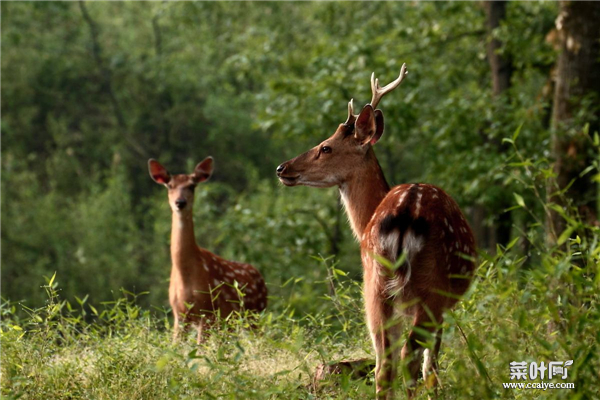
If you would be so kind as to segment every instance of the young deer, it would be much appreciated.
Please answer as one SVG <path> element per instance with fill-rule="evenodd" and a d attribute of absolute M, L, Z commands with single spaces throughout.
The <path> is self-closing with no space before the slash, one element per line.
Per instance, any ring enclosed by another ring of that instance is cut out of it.
<path fill-rule="evenodd" d="M 455 201 L 441 189 L 429 184 L 403 184 L 390 189 L 378 162 L 372 147 L 381 137 L 384 129 L 383 114 L 376 107 L 382 97 L 400 85 L 406 73 L 407 66 L 403 65 L 398 79 L 381 89 L 372 74 L 371 83 L 373 98 L 358 115 L 354 115 L 352 99 L 348 105 L 348 118 L 330 138 L 303 154 L 278 166 L 277 175 L 285 186 L 339 187 L 343 203 L 356 239 L 360 242 L 364 276 L 364 295 L 367 323 L 376 354 L 376 390 L 378 398 L 393 398 L 393 382 L 397 375 L 398 354 L 405 361 L 409 379 L 407 383 L 408 396 L 413 398 L 421 361 L 424 353 L 423 374 L 426 383 L 433 385 L 437 383 L 437 360 L 442 334 L 440 327 L 444 310 L 450 309 L 468 289 L 474 270 L 475 245 L 471 230 Z M 400 326 L 400 314 L 412 318 L 412 327 L 407 342 L 399 352 Z M 429 336 L 435 336 L 435 344 L 432 350 L 423 348 Z"/>
<path fill-rule="evenodd" d="M 198 246 L 195 240 L 192 209 L 194 201 L 194 190 L 197 184 L 206 180 L 211 176 L 213 168 L 213 159 L 209 156 L 195 167 L 194 171 L 191 175 L 181 174 L 172 176 L 161 164 L 151 158 L 148 163 L 150 175 L 154 181 L 167 187 L 169 203 L 172 210 L 171 252 L 172 266 L 169 291 L 169 298 L 174 316 L 174 339 L 176 339 L 183 323 L 185 327 L 196 325 L 198 333 L 197 339 L 198 343 L 202 342 L 204 326 L 214 320 L 216 310 L 223 319 L 233 312 L 245 309 L 259 312 L 265 309 L 267 302 L 267 288 L 259 271 L 250 265 L 226 260 Z"/>

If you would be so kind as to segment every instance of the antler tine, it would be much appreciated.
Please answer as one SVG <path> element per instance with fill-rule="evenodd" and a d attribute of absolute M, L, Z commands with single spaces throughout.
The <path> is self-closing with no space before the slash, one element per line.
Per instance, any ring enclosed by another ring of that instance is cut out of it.
<path fill-rule="evenodd" d="M 353 101 L 353 99 L 351 99 L 348 104 L 348 117 L 345 123 L 343 124 L 347 125 L 351 125 L 356 121 L 357 117 L 358 116 L 354 114 Z"/>
<path fill-rule="evenodd" d="M 374 108 L 376 108 L 382 97 L 386 94 L 390 92 L 400 85 L 404 78 L 407 73 L 406 68 L 406 64 L 403 64 L 398 78 L 392 82 L 385 86 L 383 88 L 379 87 L 379 80 L 375 78 L 375 73 L 372 74 L 371 79 L 372 99 L 370 104 Z"/>

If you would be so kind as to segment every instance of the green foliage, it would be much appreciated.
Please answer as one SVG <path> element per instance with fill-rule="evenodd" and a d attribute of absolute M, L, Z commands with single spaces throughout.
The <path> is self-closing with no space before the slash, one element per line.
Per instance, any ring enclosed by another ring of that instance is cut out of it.
<path fill-rule="evenodd" d="M 335 190 L 280 187 L 274 177 L 275 166 L 327 138 L 346 117 L 346 102 L 354 97 L 357 109 L 369 100 L 369 74 L 374 70 L 382 82 L 391 81 L 406 61 L 410 74 L 399 90 L 382 101 L 387 130 L 375 149 L 390 183 L 427 181 L 444 187 L 467 210 L 477 205 L 496 211 L 484 217 L 493 225 L 503 211 L 513 217 L 512 242 L 481 255 L 481 265 L 469 296 L 446 318 L 441 372 L 442 398 L 598 398 L 600 323 L 598 300 L 600 252 L 598 227 L 589 224 L 562 190 L 563 206 L 547 202 L 546 186 L 553 173 L 549 150 L 547 83 L 556 55 L 544 37 L 556 18 L 557 3 L 509 2 L 506 20 L 492 33 L 505 44 L 499 51 L 513 59 L 512 89 L 495 98 L 491 94 L 483 7 L 469 2 L 347 2 L 278 3 L 174 2 L 2 2 L 2 211 L 2 349 L 2 398 L 364 398 L 373 396 L 372 376 L 361 382 L 344 377 L 315 395 L 306 388 L 317 364 L 343 358 L 373 356 L 362 315 L 361 269 L 357 246 L 345 224 Z M 171 219 L 164 189 L 151 182 L 146 169 L 147 158 L 157 158 L 173 173 L 188 172 L 209 153 L 217 159 L 214 178 L 198 187 L 194 208 L 197 242 L 224 257 L 254 264 L 264 274 L 269 288 L 269 308 L 249 332 L 247 320 L 235 315 L 199 349 L 188 340 L 171 345 L 167 297 Z M 547 361 L 574 359 L 568 378 L 577 389 L 541 393 L 503 390 L 511 361 Z M 552 232 L 545 222 L 549 209 L 559 213 L 567 223 L 564 232 Z M 581 172 L 599 179 L 598 161 Z M 559 245 L 549 249 L 544 241 L 549 233 L 555 233 Z M 586 107 L 577 117 L 577 127 L 590 118 Z M 597 133 L 587 150 L 598 153 Z"/>
<path fill-rule="evenodd" d="M 358 107 L 367 102 L 369 73 L 374 70 L 383 82 L 392 79 L 405 61 L 410 74 L 397 95 L 387 97 L 382 104 L 386 117 L 386 133 L 375 149 L 390 183 L 424 180 L 444 187 L 465 207 L 481 203 L 491 210 L 503 209 L 522 188 L 499 167 L 507 147 L 498 144 L 522 122 L 522 141 L 528 154 L 540 156 L 548 137 L 544 122 L 546 109 L 536 101 L 544 85 L 547 66 L 554 56 L 540 36 L 556 12 L 555 4 L 511 3 L 506 25 L 519 27 L 523 35 L 513 35 L 503 27 L 494 34 L 507 43 L 504 50 L 520 61 L 509 98 L 491 99 L 485 50 L 484 15 L 480 6 L 467 3 L 259 3 L 230 5 L 226 3 L 2 3 L 2 188 L 3 192 L 2 223 L 3 263 L 2 293 L 8 298 L 28 301 L 31 307 L 44 301 L 36 290 L 39 277 L 57 272 L 69 280 L 63 289 L 66 297 L 89 295 L 96 300 L 110 299 L 121 286 L 132 292 L 150 291 L 147 304 L 164 304 L 168 263 L 168 209 L 158 187 L 147 176 L 146 159 L 156 157 L 173 172 L 188 171 L 209 153 L 216 158 L 216 172 L 196 206 L 199 244 L 228 256 L 256 263 L 274 283 L 283 283 L 293 276 L 309 284 L 323 277 L 323 269 L 310 265 L 312 256 L 328 256 L 335 252 L 343 268 L 358 279 L 361 269 L 350 234 L 332 235 L 340 218 L 333 192 L 278 190 L 273 173 L 275 166 L 327 137 L 345 117 L 346 103 L 353 96 Z"/>
<path fill-rule="evenodd" d="M 325 306 L 322 310 L 300 318 L 290 309 L 266 312 L 259 316 L 254 330 L 248 330 L 248 321 L 234 314 L 217 331 L 213 330 L 207 342 L 197 348 L 191 336 L 171 344 L 170 324 L 165 312 L 153 313 L 137 305 L 138 297 L 123 291 L 123 296 L 97 307 L 88 304 L 87 297 L 73 305 L 58 296 L 60 277 L 53 276 L 44 287 L 48 297 L 46 306 L 27 310 L 27 316 L 20 318 L 15 304 L 5 301 L 2 307 L 1 337 L 4 357 L 11 361 L 2 363 L 2 395 L 8 398 L 142 398 L 154 399 L 190 397 L 213 398 L 342 398 L 359 399 L 373 396 L 373 374 L 362 380 L 352 380 L 345 377 L 335 378 L 315 393 L 310 388 L 316 365 L 334 360 L 362 357 L 372 358 L 372 348 L 361 316 L 360 287 L 337 272 L 332 281 L 335 293 L 317 300 Z M 444 344 L 440 358 L 442 387 L 440 395 L 449 399 L 477 398 L 488 399 L 501 397 L 526 399 L 543 394 L 545 398 L 594 398 L 598 396 L 600 310 L 598 303 L 600 252 L 598 228 L 587 228 L 591 240 L 576 237 L 564 251 L 544 252 L 536 269 L 524 268 L 525 257 L 517 250 L 524 238 L 499 249 L 496 257 L 484 256 L 470 292 L 454 311 L 447 314 L 444 324 Z M 509 382 L 509 363 L 513 361 L 561 361 L 573 359 L 574 363 L 569 369 L 567 382 L 575 382 L 575 390 L 503 390 L 501 382 Z M 417 398 L 427 398 L 428 392 L 422 387 Z"/>

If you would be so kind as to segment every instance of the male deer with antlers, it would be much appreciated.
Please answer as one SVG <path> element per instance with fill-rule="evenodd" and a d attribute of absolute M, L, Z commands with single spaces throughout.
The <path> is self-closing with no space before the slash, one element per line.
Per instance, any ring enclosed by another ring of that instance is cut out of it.
<path fill-rule="evenodd" d="M 429 184 L 403 184 L 390 189 L 372 148 L 382 135 L 384 128 L 383 114 L 376 107 L 383 96 L 399 86 L 407 72 L 404 64 L 397 80 L 382 88 L 372 74 L 371 81 L 373 98 L 358 115 L 354 115 L 352 99 L 348 105 L 348 118 L 331 137 L 312 149 L 278 166 L 277 175 L 285 186 L 303 185 L 317 187 L 338 186 L 354 234 L 361 246 L 361 256 L 364 269 L 364 295 L 367 323 L 376 354 L 376 386 L 377 398 L 393 398 L 393 382 L 397 375 L 398 354 L 404 360 L 409 376 L 407 384 L 408 397 L 413 397 L 421 363 L 424 355 L 422 372 L 427 384 L 437 385 L 437 359 L 442 337 L 441 326 L 444 310 L 450 309 L 467 290 L 474 272 L 475 243 L 471 230 L 455 201 L 441 189 Z M 412 318 L 412 328 L 400 353 L 399 342 L 401 334 L 399 318 L 402 314 Z M 424 348 L 429 335 L 435 337 L 434 349 Z"/>
<path fill-rule="evenodd" d="M 252 310 L 259 312 L 265 309 L 267 301 L 267 288 L 259 271 L 250 265 L 226 260 L 197 245 L 194 233 L 192 206 L 194 201 L 194 191 L 197 184 L 206 180 L 211 176 L 213 168 L 213 159 L 208 157 L 196 166 L 192 174 L 171 175 L 161 164 L 151 158 L 148 163 L 150 175 L 154 181 L 167 187 L 169 203 L 172 210 L 171 252 L 172 266 L 169 291 L 169 298 L 174 316 L 174 339 L 176 339 L 181 328 L 196 324 L 198 344 L 203 340 L 204 325 L 213 321 L 216 316 L 226 317 L 235 311 Z"/>

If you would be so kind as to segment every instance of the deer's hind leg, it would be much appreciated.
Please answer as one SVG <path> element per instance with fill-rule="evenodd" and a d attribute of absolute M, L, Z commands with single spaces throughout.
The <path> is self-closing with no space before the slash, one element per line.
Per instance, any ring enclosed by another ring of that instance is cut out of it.
<path fill-rule="evenodd" d="M 415 394 L 416 384 L 419 378 L 422 360 L 424 355 L 423 366 L 423 377 L 427 380 L 427 376 L 431 371 L 434 375 L 431 379 L 435 380 L 432 385 L 437 384 L 437 358 L 441 344 L 441 330 L 439 327 L 442 321 L 441 312 L 428 312 L 420 306 L 416 313 L 413 323 L 413 328 L 409 334 L 407 341 L 402 350 L 401 355 L 407 373 L 406 380 L 407 393 L 409 398 L 413 398 Z M 435 333 L 435 344 L 433 349 L 426 349 L 423 344 L 429 341 L 431 335 L 427 335 L 425 332 Z"/>
<path fill-rule="evenodd" d="M 426 349 L 424 352 L 424 356 L 422 372 L 425 385 L 428 389 L 434 388 L 434 396 L 437 397 L 437 388 L 439 384 L 439 376 L 438 369 L 439 371 L 438 359 L 442 338 L 443 329 L 441 328 L 436 332 L 435 343 L 433 349 Z"/>
<path fill-rule="evenodd" d="M 389 299 L 381 289 L 375 284 L 367 279 L 365 279 L 364 295 L 365 299 L 366 313 L 367 322 L 376 355 L 376 367 L 375 371 L 376 393 L 378 399 L 393 399 L 394 393 L 394 382 L 397 377 L 397 370 L 400 348 L 401 326 L 399 320 L 395 318 L 393 299 Z"/>

